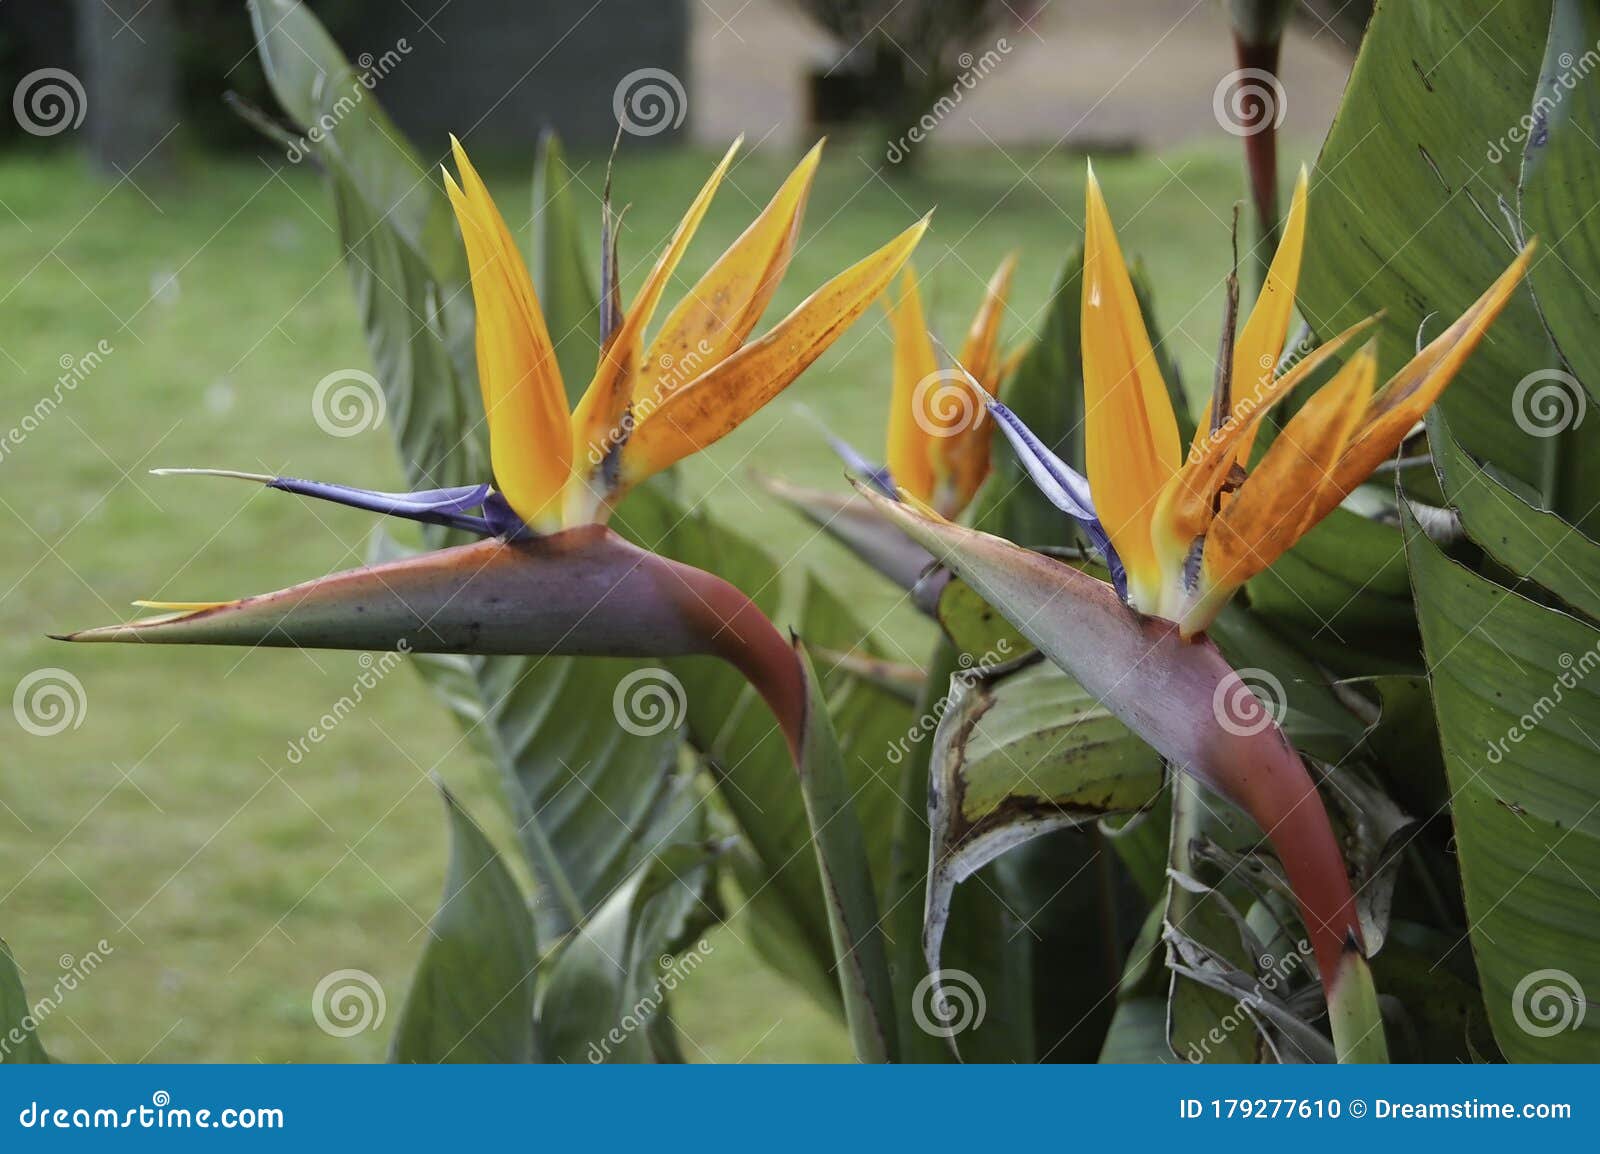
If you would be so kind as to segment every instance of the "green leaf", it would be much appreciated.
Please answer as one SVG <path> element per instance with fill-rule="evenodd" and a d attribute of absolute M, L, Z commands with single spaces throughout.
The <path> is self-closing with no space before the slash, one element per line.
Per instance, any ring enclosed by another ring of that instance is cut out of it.
<path fill-rule="evenodd" d="M 451 852 L 443 899 L 430 924 L 426 944 L 395 1032 L 391 1054 L 393 1061 L 434 1063 L 529 1062 L 538 1060 L 534 1023 L 535 973 L 539 963 L 533 919 L 519 887 L 491 843 L 448 791 L 440 787 L 451 829 Z"/>
<path fill-rule="evenodd" d="M 1600 790 L 1594 772 L 1600 732 L 1600 677 L 1589 676 L 1600 666 L 1600 632 L 1586 622 L 1529 600 L 1448 559 L 1406 513 L 1407 545 L 1451 793 L 1455 836 L 1472 942 L 1490 1021 L 1503 1054 L 1512 1061 L 1592 1061 L 1600 1059 L 1600 1016 L 1585 1012 L 1600 986 Z"/>
<path fill-rule="evenodd" d="M 1397 529 L 1340 508 L 1307 532 L 1297 544 L 1247 585 L 1252 611 L 1334 668 L 1347 672 L 1371 672 L 1374 654 L 1392 667 L 1415 666 L 1417 639 L 1402 542 Z"/>
<path fill-rule="evenodd" d="M 1254 975 L 1265 947 L 1248 934 L 1229 897 L 1214 887 L 1223 882 L 1223 873 L 1198 855 L 1203 840 L 1243 851 L 1254 841 L 1254 831 L 1246 818 L 1202 789 L 1197 783 L 1180 775 L 1173 781 L 1169 876 L 1164 907 L 1164 937 L 1168 945 L 1169 968 L 1180 959 L 1219 975 L 1228 970 Z M 1216 989 L 1175 968 L 1170 976 L 1167 999 L 1167 1040 L 1170 1052 L 1189 1062 L 1255 1063 L 1267 1057 L 1253 1016 L 1244 1010 L 1240 994 Z M 1174 873 L 1206 886 L 1179 884 Z"/>
<path fill-rule="evenodd" d="M 1165 1036 L 1167 1009 L 1165 1001 L 1159 997 L 1148 996 L 1119 1002 L 1098 1060 L 1104 1064 L 1136 1064 L 1143 1065 L 1164 1064 L 1172 1061 L 1172 1054 Z"/>
<path fill-rule="evenodd" d="M 1110 814 L 1134 813 L 1152 804 L 1164 785 L 1161 759 L 1076 682 L 1052 665 L 1043 663 L 995 682 L 959 674 L 953 683 L 951 699 L 933 739 L 931 808 L 934 843 L 925 933 L 930 965 L 937 967 L 950 898 L 955 886 L 1009 849 L 1052 830 L 1080 825 Z"/>
<path fill-rule="evenodd" d="M 534 237 L 532 273 L 539 299 L 555 349 L 569 404 L 575 407 L 593 376 L 599 359 L 599 312 L 592 270 L 584 251 L 583 234 L 574 187 L 582 188 L 566 161 L 559 138 L 548 129 L 541 137 L 533 187 L 533 223 Z"/>
<path fill-rule="evenodd" d="M 1435 411 L 1429 418 L 1429 439 L 1440 484 L 1449 503 L 1459 512 L 1465 532 L 1517 576 L 1555 594 L 1570 608 L 1594 620 L 1600 620 L 1600 547 L 1559 516 L 1533 506 L 1469 457 L 1455 440 L 1442 414 Z"/>
<path fill-rule="evenodd" d="M 974 1061 L 1033 1061 L 1031 936 L 1026 934 L 1015 911 L 1015 889 L 991 872 L 980 885 L 966 888 L 951 917 L 957 929 L 951 936 L 948 965 L 961 973 L 971 995 L 983 999 L 982 1015 L 975 1006 L 961 1023 L 942 1023 L 933 1013 L 937 991 L 921 944 L 929 862 L 928 789 L 932 734 L 927 731 L 948 708 L 951 676 L 962 669 L 964 657 L 942 637 L 937 641 L 915 709 L 916 728 L 902 731 L 883 752 L 886 773 L 895 776 L 898 805 L 892 815 L 890 874 L 884 899 L 890 939 L 889 957 L 895 989 L 902 1062 L 948 1062 L 957 1056 L 949 1028 L 961 1024 L 960 1051 Z"/>
<path fill-rule="evenodd" d="M 1409 359 L 1425 317 L 1432 333 L 1455 318 L 1505 269 L 1515 251 L 1497 202 L 1514 203 L 1521 143 L 1491 138 L 1520 124 L 1530 108 L 1550 5 L 1539 0 L 1507 5 L 1496 0 L 1459 0 L 1450 4 L 1380 3 L 1371 21 L 1333 127 L 1323 148 L 1310 194 L 1305 266 L 1297 296 L 1302 312 L 1323 336 L 1385 309 L 1379 328 L 1381 365 L 1393 372 Z M 1548 344 L 1529 295 L 1519 291 L 1446 392 L 1441 402 L 1464 446 L 1529 484 L 1541 481 L 1545 445 L 1508 422 L 1510 389 L 1521 377 L 1550 363 Z"/>
<path fill-rule="evenodd" d="M 1600 123 L 1600 96 L 1589 82 L 1585 61 L 1600 39 L 1600 12 L 1590 0 L 1554 0 L 1543 60 L 1530 107 L 1524 109 L 1531 123 L 1523 151 L 1518 205 L 1527 234 L 1539 237 L 1546 250 L 1528 275 L 1542 319 L 1563 361 L 1591 393 L 1600 386 L 1600 349 L 1593 338 L 1600 321 L 1600 300 L 1592 279 L 1600 266 L 1600 221 L 1593 220 L 1594 192 L 1600 181 L 1600 154 L 1594 139 L 1595 124 Z M 1565 401 L 1567 415 L 1581 417 L 1588 398 L 1569 387 Z"/>
<path fill-rule="evenodd" d="M 1163 951 L 1162 939 L 1164 903 L 1159 901 L 1149 910 L 1130 948 L 1116 992 L 1117 1004 L 1096 1061 L 1105 1064 L 1168 1064 L 1174 1057 L 1167 1040 L 1167 1005 L 1165 971 L 1156 960 Z M 1165 888 L 1165 860 L 1162 861 L 1163 892 Z"/>
<path fill-rule="evenodd" d="M 1386 996 L 1386 1013 L 1393 1021 L 1391 1036 L 1399 1039 L 1397 1060 L 1420 1062 L 1474 1062 L 1483 1054 L 1499 1055 L 1468 953 L 1457 949 L 1458 937 L 1411 923 L 1397 922 L 1384 950 L 1373 960 L 1374 977 Z"/>
<path fill-rule="evenodd" d="M 37 1036 L 37 1022 L 34 1017 L 32 1004 L 28 1000 L 17 965 L 6 942 L 0 938 L 0 1064 L 38 1064 L 52 1061 Z"/>
<path fill-rule="evenodd" d="M 671 846 L 632 874 L 558 954 L 548 970 L 540 1000 L 540 1031 L 550 1061 L 602 1063 L 678 1059 L 669 1013 L 670 996 L 700 966 L 715 947 L 700 935 L 717 919 L 714 864 L 721 848 L 704 842 Z"/>
<path fill-rule="evenodd" d="M 1448 811 L 1449 790 L 1435 721 L 1430 687 L 1426 676 L 1388 675 L 1365 680 L 1378 699 L 1378 716 L 1363 739 L 1362 751 L 1375 762 L 1395 800 L 1414 814 L 1435 815 Z"/>
<path fill-rule="evenodd" d="M 861 822 L 853 806 L 854 794 L 818 679 L 808 657 L 801 651 L 809 692 L 806 732 L 799 765 L 800 784 L 827 908 L 844 1007 L 857 1058 L 865 1062 L 891 1061 L 898 1056 L 893 992 L 867 845 Z"/>

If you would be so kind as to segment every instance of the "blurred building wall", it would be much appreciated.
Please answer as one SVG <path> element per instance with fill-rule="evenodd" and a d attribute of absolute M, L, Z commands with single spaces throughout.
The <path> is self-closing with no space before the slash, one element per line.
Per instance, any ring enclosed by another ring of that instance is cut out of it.
<path fill-rule="evenodd" d="M 688 70 L 689 0 L 454 0 L 429 17 L 439 0 L 416 4 L 386 3 L 363 6 L 353 38 L 343 46 L 352 59 L 367 51 L 378 57 L 404 37 L 411 49 L 377 94 L 398 123 L 426 149 L 439 149 L 450 131 L 468 138 L 477 150 L 525 149 L 545 125 L 554 127 L 572 144 L 609 144 L 618 128 L 614 100 L 624 79 L 635 76 L 623 97 L 635 97 L 638 117 L 651 116 L 654 70 L 682 78 Z M 688 130 L 687 119 L 679 116 L 684 101 L 678 98 L 658 130 L 638 135 L 666 142 Z M 673 99 L 670 86 L 658 80 L 670 103 Z"/>
<path fill-rule="evenodd" d="M 1219 0 L 1049 0 L 1029 27 L 1006 32 L 1007 52 L 993 44 L 976 46 L 978 58 L 991 51 L 993 63 L 928 137 L 929 146 L 985 144 L 1158 148 L 1217 136 L 1212 98 L 1219 80 L 1235 67 L 1226 14 Z M 695 0 L 691 48 L 691 125 L 694 138 L 710 146 L 743 131 L 755 140 L 794 147 L 809 137 L 809 72 L 830 67 L 841 49 L 780 0 Z M 1286 93 L 1283 133 L 1318 140 L 1329 127 L 1352 62 L 1354 45 L 1342 45 L 1335 31 L 1310 20 L 1293 24 L 1284 44 L 1282 71 Z"/>

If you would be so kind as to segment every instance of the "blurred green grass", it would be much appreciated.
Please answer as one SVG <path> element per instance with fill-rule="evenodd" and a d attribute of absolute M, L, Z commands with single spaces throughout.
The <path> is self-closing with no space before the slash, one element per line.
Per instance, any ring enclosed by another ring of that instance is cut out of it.
<path fill-rule="evenodd" d="M 482 810 L 488 788 L 450 720 L 409 670 L 397 671 L 298 765 L 287 750 L 365 670 L 351 653 L 65 647 L 44 634 L 124 618 L 133 598 L 216 599 L 273 588 L 360 563 L 372 522 L 364 515 L 224 482 L 148 477 L 160 465 L 225 466 L 390 487 L 400 480 L 385 430 L 330 437 L 312 419 L 311 389 L 332 371 L 369 366 L 328 203 L 315 174 L 247 158 L 191 159 L 181 183 L 162 188 L 97 182 L 69 155 L 0 158 L 0 260 L 7 271 L 0 342 L 0 437 L 20 426 L 65 370 L 105 340 L 112 352 L 0 457 L 0 663 L 8 690 L 32 670 L 61 666 L 83 683 L 86 704 L 72 729 L 43 738 L 12 722 L 0 744 L 0 925 L 36 998 L 103 939 L 106 962 L 43 1021 L 43 1038 L 58 1058 L 91 1061 L 357 1061 L 381 1058 L 442 883 L 445 832 L 429 774 L 438 774 Z M 1012 248 L 1021 254 L 1006 340 L 1032 332 L 1059 264 L 1080 233 L 1083 161 L 1077 156 L 940 152 L 914 178 L 889 183 L 856 156 L 834 155 L 821 168 L 801 244 L 771 317 L 933 206 L 936 223 L 916 258 L 936 328 L 957 339 L 993 266 Z M 781 399 L 683 471 L 685 486 L 791 566 L 828 566 L 864 619 L 892 642 L 917 626 L 890 590 L 748 484 L 751 467 L 812 485 L 838 485 L 840 471 L 802 405 L 873 456 L 882 442 L 888 386 L 888 331 L 875 309 Z M 1192 387 L 1209 377 L 1239 164 L 1230 140 L 1211 150 L 1109 160 L 1098 166 L 1129 254 L 1144 257 L 1156 288 L 1157 314 Z M 734 921 L 677 1002 L 688 1055 L 709 1061 L 848 1059 L 842 1029 L 760 965 Z M 713 160 L 693 152 L 623 152 L 616 169 L 617 200 L 631 204 L 623 241 L 624 287 L 634 287 Z M 794 160 L 765 150 L 740 160 L 680 274 L 692 278 L 744 227 Z M 383 1027 L 346 1040 L 314 1027 L 310 991 L 337 968 L 363 968 L 379 978 L 389 1003 Z M 527 237 L 528 173 L 505 168 L 493 182 L 511 225 Z M 578 159 L 579 199 L 597 221 L 603 157 Z"/>

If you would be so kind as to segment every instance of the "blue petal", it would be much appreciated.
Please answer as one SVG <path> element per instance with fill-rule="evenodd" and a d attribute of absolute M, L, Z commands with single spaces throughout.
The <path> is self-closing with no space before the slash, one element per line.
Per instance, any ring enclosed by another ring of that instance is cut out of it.
<path fill-rule="evenodd" d="M 1077 521 L 1092 545 L 1104 557 L 1118 595 L 1126 599 L 1126 571 L 1097 516 L 1087 480 L 1058 457 L 1012 412 L 998 400 L 988 398 L 987 406 L 1033 483 L 1050 502 Z"/>
<path fill-rule="evenodd" d="M 340 484 L 223 470 L 199 469 L 157 469 L 155 473 L 230 477 L 259 483 L 267 487 L 382 514 L 464 530 L 483 536 L 500 535 L 504 530 L 487 517 L 468 514 L 468 510 L 486 505 L 496 497 L 488 483 L 400 493 L 370 490 Z"/>
<path fill-rule="evenodd" d="M 486 524 L 489 534 L 504 537 L 510 540 L 518 540 L 530 538 L 535 534 L 512 508 L 503 496 L 497 492 L 490 492 L 483 502 L 483 519 Z"/>
<path fill-rule="evenodd" d="M 275 476 L 266 482 L 267 487 L 327 500 L 366 510 L 402 517 L 416 517 L 431 514 L 456 514 L 481 506 L 492 488 L 486 484 L 397 493 L 370 490 L 339 484 Z"/>
<path fill-rule="evenodd" d="M 830 433 L 826 434 L 829 445 L 851 472 L 861 477 L 890 499 L 898 499 L 894 483 L 887 466 L 875 465 L 846 441 Z"/>

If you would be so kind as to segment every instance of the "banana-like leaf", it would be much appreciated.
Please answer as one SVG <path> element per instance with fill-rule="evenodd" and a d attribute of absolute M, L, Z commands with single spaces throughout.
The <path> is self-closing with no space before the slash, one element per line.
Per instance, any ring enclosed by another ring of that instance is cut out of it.
<path fill-rule="evenodd" d="M 1593 303 L 1582 283 L 1595 284 L 1593 218 L 1585 218 L 1595 164 L 1586 135 L 1593 101 L 1582 62 L 1593 41 L 1574 43 L 1594 17 L 1586 3 L 1564 4 L 1553 25 L 1551 0 L 1509 5 L 1483 0 L 1434 5 L 1386 0 L 1377 6 L 1319 164 L 1310 199 L 1311 224 L 1299 297 L 1304 314 L 1329 333 L 1382 308 L 1380 358 L 1391 367 L 1408 358 L 1419 330 L 1455 315 L 1499 272 L 1522 238 L 1537 236 L 1546 249 L 1529 273 L 1529 289 L 1510 300 L 1485 341 L 1439 402 L 1464 450 L 1540 493 L 1541 503 L 1593 534 L 1600 516 L 1600 422 L 1580 422 L 1589 397 L 1578 382 L 1559 374 L 1551 334 L 1584 365 L 1581 341 Z"/>
<path fill-rule="evenodd" d="M 1274 564 L 1247 584 L 1252 611 L 1331 667 L 1350 674 L 1371 672 L 1377 659 L 1390 669 L 1416 668 L 1417 639 L 1401 538 L 1397 528 L 1340 508 L 1316 525 Z"/>
<path fill-rule="evenodd" d="M 539 889 L 535 911 L 542 941 L 552 944 L 584 923 L 632 872 L 685 834 L 682 811 L 700 801 L 678 763 L 679 726 L 671 722 L 687 689 L 670 678 L 663 666 L 591 657 L 520 658 L 419 654 L 415 661 L 434 691 L 454 711 L 470 743 L 496 771 L 509 816 Z"/>
<path fill-rule="evenodd" d="M 1550 511 L 1533 506 L 1521 495 L 1469 457 L 1453 436 L 1443 415 L 1436 412 L 1429 417 L 1429 438 L 1438 477 L 1447 500 L 1459 515 L 1465 532 L 1509 567 L 1518 579 L 1528 582 L 1535 597 L 1542 596 L 1541 589 L 1559 598 L 1564 605 L 1594 621 L 1600 621 L 1600 549 L 1568 522 Z"/>
<path fill-rule="evenodd" d="M 0 938 L 0 1039 L 6 1043 L 0 1050 L 0 1064 L 38 1064 L 52 1061 L 37 1036 L 38 1022 L 35 1018 L 15 961 L 6 942 Z"/>
<path fill-rule="evenodd" d="M 591 267 L 582 242 L 584 229 L 575 188 L 582 189 L 566 160 L 559 138 L 548 129 L 541 137 L 533 187 L 533 227 L 535 239 L 531 271 L 571 407 L 577 407 L 599 361 L 599 304 Z"/>
<path fill-rule="evenodd" d="M 1025 903 L 1024 887 L 990 869 L 984 871 L 981 883 L 961 890 L 949 916 L 955 927 L 941 965 L 930 966 L 922 945 L 930 860 L 929 773 L 937 737 L 927 730 L 954 707 L 952 676 L 967 671 L 971 659 L 940 638 L 914 713 L 917 727 L 899 733 L 889 751 L 887 772 L 897 775 L 897 807 L 892 815 L 890 873 L 884 901 L 890 936 L 890 962 L 895 986 L 901 1061 L 925 1063 L 962 1059 L 984 1063 L 1036 1060 L 1036 1011 L 1043 1002 L 1034 983 L 1035 942 L 1045 935 L 1049 919 L 1039 910 L 1019 910 Z M 1061 877 L 1052 870 L 1050 896 L 1062 895 Z M 956 996 L 945 988 L 947 978 Z"/>
<path fill-rule="evenodd" d="M 1501 1050 L 1511 1061 L 1593 1061 L 1600 1057 L 1600 1016 L 1589 1012 L 1600 984 L 1600 797 L 1594 771 L 1600 725 L 1600 632 L 1583 620 L 1530 599 L 1454 562 L 1424 535 L 1407 513 L 1407 545 L 1450 788 L 1455 836 L 1472 944 L 1488 1014 Z M 1509 534 L 1479 541 L 1516 578 L 1543 556 L 1524 536 Z M 1463 502 L 1508 500 L 1508 494 L 1454 480 L 1450 485 Z M 1600 548 L 1574 533 L 1565 547 L 1582 552 Z M 1516 523 L 1538 518 L 1532 509 L 1513 513 Z M 1476 512 L 1462 522 L 1482 524 Z"/>
<path fill-rule="evenodd" d="M 1383 952 L 1374 961 L 1374 974 L 1384 994 L 1386 1021 L 1391 1023 L 1390 1033 L 1398 1039 L 1397 1060 L 1421 1062 L 1471 1062 L 1500 1059 L 1469 952 L 1458 949 L 1459 937 L 1412 923 L 1397 922 Z"/>
<path fill-rule="evenodd" d="M 449 864 L 442 903 L 428 927 L 428 938 L 391 1043 L 391 1060 L 406 1063 L 523 1063 L 541 1060 L 534 1019 L 536 974 L 539 956 L 533 919 L 523 894 L 492 844 L 450 793 L 441 788 L 451 831 Z"/>
<path fill-rule="evenodd" d="M 1155 963 L 1162 951 L 1163 905 L 1157 904 L 1150 909 L 1140 930 L 1132 944 L 1117 991 L 1117 1005 L 1097 1060 L 1104 1064 L 1167 1064 L 1175 1060 L 1167 1039 L 1167 1007 L 1161 966 Z"/>
<path fill-rule="evenodd" d="M 1497 201 L 1514 204 L 1521 142 L 1491 139 L 1494 132 L 1512 132 L 1529 111 L 1548 24 L 1549 0 L 1506 5 L 1493 0 L 1468 0 L 1438 5 L 1383 0 L 1373 14 L 1310 192 L 1305 263 L 1298 294 L 1303 314 L 1328 333 L 1380 311 L 1380 360 L 1391 368 L 1406 363 L 1426 317 L 1456 318 L 1503 269 L 1516 248 Z M 1464 444 L 1477 455 L 1493 455 L 1503 469 L 1531 484 L 1541 479 L 1541 442 L 1505 422 L 1508 390 L 1519 379 L 1550 360 L 1530 294 L 1521 291 L 1506 305 L 1489 338 L 1462 368 L 1441 402 Z"/>
<path fill-rule="evenodd" d="M 953 679 L 949 704 L 935 732 L 931 765 L 930 809 L 932 833 L 923 941 L 930 969 L 939 970 L 945 929 L 956 886 L 1015 846 L 1054 830 L 1086 824 L 1106 815 L 1138 812 L 1153 803 L 1163 787 L 1162 759 L 1065 673 L 1042 663 L 996 682 L 960 674 Z"/>
<path fill-rule="evenodd" d="M 1378 698 L 1378 715 L 1363 738 L 1362 749 L 1378 769 L 1393 799 L 1411 813 L 1427 816 L 1448 812 L 1449 794 L 1429 683 L 1425 676 L 1388 675 L 1367 679 L 1359 685 L 1369 688 Z"/>
<path fill-rule="evenodd" d="M 846 1017 L 858 1061 L 888 1062 L 898 1057 L 894 995 L 868 849 L 838 739 L 829 720 L 829 706 L 808 657 L 802 654 L 808 689 L 806 725 L 798 763 L 800 783 L 825 899 Z"/>
<path fill-rule="evenodd" d="M 668 1009 L 671 996 L 705 960 L 715 946 L 700 936 L 717 918 L 714 863 L 722 847 L 702 842 L 670 845 L 633 874 L 562 948 L 548 967 L 539 1004 L 540 1033 L 550 1061 L 599 1063 L 681 1060 Z M 692 830 L 704 828 L 703 809 L 689 821 Z"/>
<path fill-rule="evenodd" d="M 1144 1065 L 1170 1063 L 1173 1058 L 1164 1034 L 1167 1011 L 1163 1001 L 1156 997 L 1145 997 L 1119 1002 L 1099 1058 L 1102 1064 L 1131 1064 Z"/>
<path fill-rule="evenodd" d="M 1568 416 L 1581 417 L 1585 403 L 1600 394 L 1600 351 L 1592 337 L 1600 323 L 1600 305 L 1590 280 L 1600 263 L 1600 225 L 1591 212 L 1600 175 L 1600 155 L 1593 142 L 1594 125 L 1600 121 L 1600 94 L 1588 82 L 1584 61 L 1600 39 L 1600 12 L 1590 0 L 1554 0 L 1542 64 L 1528 112 L 1532 120 L 1522 155 L 1518 206 L 1524 229 L 1546 241 L 1549 254 L 1530 271 L 1530 282 L 1541 316 L 1561 358 L 1589 393 L 1584 398 L 1569 386 L 1560 401 Z M 1561 417 L 1560 407 L 1550 415 Z"/>

